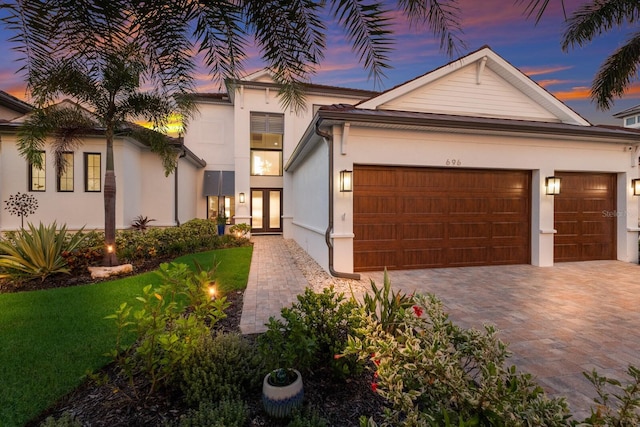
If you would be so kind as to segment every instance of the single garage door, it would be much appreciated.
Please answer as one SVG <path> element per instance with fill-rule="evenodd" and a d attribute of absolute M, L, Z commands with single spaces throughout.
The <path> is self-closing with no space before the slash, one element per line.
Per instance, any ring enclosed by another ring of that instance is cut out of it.
<path fill-rule="evenodd" d="M 616 259 L 616 178 L 615 174 L 573 173 L 557 173 L 556 176 L 562 177 L 560 194 L 555 196 L 554 203 L 555 216 L 554 221 L 557 232 L 554 237 L 554 261 L 559 262 Z"/>
<path fill-rule="evenodd" d="M 373 166 L 354 166 L 354 270 L 359 271 L 373 271 L 385 269 L 406 269 L 530 263 L 530 189 L 531 175 L 529 171 L 448 169 Z"/>

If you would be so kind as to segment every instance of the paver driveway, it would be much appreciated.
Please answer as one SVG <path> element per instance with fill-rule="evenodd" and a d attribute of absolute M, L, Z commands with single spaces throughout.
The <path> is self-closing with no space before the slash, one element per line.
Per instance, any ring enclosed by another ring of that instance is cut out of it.
<path fill-rule="evenodd" d="M 401 289 L 406 292 L 427 292 L 435 294 L 443 303 L 452 320 L 460 326 L 482 328 L 483 324 L 494 324 L 499 330 L 501 339 L 507 343 L 514 356 L 509 360 L 521 370 L 534 374 L 548 394 L 566 396 L 577 420 L 588 415 L 595 391 L 581 373 L 595 368 L 602 374 L 623 378 L 628 364 L 640 365 L 640 266 L 617 261 L 594 261 L 577 263 L 563 263 L 546 268 L 523 265 L 396 271 L 389 272 L 393 290 Z M 383 272 L 364 274 L 378 283 L 383 282 Z"/>

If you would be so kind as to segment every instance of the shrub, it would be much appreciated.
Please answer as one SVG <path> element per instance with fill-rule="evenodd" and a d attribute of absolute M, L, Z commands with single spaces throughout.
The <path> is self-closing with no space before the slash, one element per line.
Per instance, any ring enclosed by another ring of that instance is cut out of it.
<path fill-rule="evenodd" d="M 303 294 L 297 296 L 298 302 L 287 308 L 281 310 L 282 320 L 270 317 L 267 331 L 259 337 L 260 349 L 272 364 L 271 368 L 295 368 L 302 370 L 322 366 L 330 366 L 338 377 L 348 375 L 357 371 L 356 358 L 335 359 L 334 355 L 341 352 L 345 347 L 349 334 L 353 332 L 358 320 L 352 313 L 358 305 L 352 300 L 346 300 L 343 294 L 337 294 L 332 286 L 321 293 L 315 293 L 308 287 Z"/>
<path fill-rule="evenodd" d="M 208 402 L 202 403 L 197 410 L 191 410 L 179 420 L 177 426 L 182 427 L 240 427 L 244 426 L 248 419 L 248 407 L 242 400 L 224 400 L 216 403 Z"/>
<path fill-rule="evenodd" d="M 91 231 L 86 233 L 82 242 L 72 251 L 63 251 L 61 255 L 65 260 L 69 269 L 71 274 L 77 274 L 82 272 L 86 272 L 89 266 L 93 266 L 100 265 L 103 258 L 104 238 L 104 234 L 96 231 Z"/>
<path fill-rule="evenodd" d="M 404 310 L 412 305 L 411 297 L 406 295 L 401 292 L 394 293 L 391 289 L 391 283 L 385 268 L 384 275 L 383 288 L 378 288 L 374 281 L 371 279 L 371 293 L 364 294 L 362 307 L 365 309 L 366 314 L 370 316 L 375 321 L 379 323 L 386 332 L 393 333 L 395 329 L 397 320 Z"/>
<path fill-rule="evenodd" d="M 28 223 L 28 229 L 22 229 L 9 237 L 4 239 L 0 240 L 0 268 L 4 272 L 0 277 L 10 277 L 15 279 L 24 278 L 30 279 L 39 277 L 43 282 L 45 278 L 53 274 L 70 272 L 66 260 L 62 255 L 65 251 L 70 252 L 76 249 L 86 237 L 81 230 L 73 234 L 68 234 L 65 224 L 58 230 L 55 222 L 49 226 L 44 226 L 41 222 L 37 228 L 32 224 Z"/>
<path fill-rule="evenodd" d="M 148 227 L 150 222 L 156 221 L 156 219 L 151 219 L 146 216 L 139 215 L 139 216 L 135 218 L 131 225 L 133 229 L 143 232 L 147 230 Z"/>
<path fill-rule="evenodd" d="M 115 320 L 118 328 L 115 349 L 109 353 L 130 378 L 138 371 L 144 372 L 149 378 L 151 385 L 149 393 L 153 392 L 159 384 L 166 384 L 179 365 L 190 355 L 201 340 L 209 334 L 209 327 L 225 316 L 224 311 L 228 306 L 225 298 L 211 299 L 208 292 L 209 285 L 214 279 L 212 271 L 191 271 L 186 264 L 161 264 L 160 273 L 163 278 L 163 285 L 154 289 L 150 284 L 143 289 L 143 295 L 137 298 L 142 304 L 142 308 L 132 313 L 132 307 L 124 302 L 115 313 L 106 317 Z M 135 347 L 122 345 L 122 337 L 127 330 L 133 330 L 137 335 L 138 339 Z"/>
<path fill-rule="evenodd" d="M 328 427 L 328 422 L 314 411 L 310 411 L 308 413 L 304 413 L 296 412 L 293 417 L 287 425 L 287 427 Z"/>
<path fill-rule="evenodd" d="M 435 425 L 528 425 L 565 426 L 569 417 L 566 402 L 562 399 L 548 399 L 529 374 L 519 374 L 514 367 L 504 367 L 508 355 L 507 346 L 497 338 L 494 328 L 487 326 L 483 332 L 473 329 L 463 329 L 453 324 L 443 311 L 441 302 L 431 295 L 414 295 L 411 309 L 399 310 L 393 334 L 389 332 L 372 316 L 363 314 L 363 326 L 359 331 L 360 338 L 350 336 L 346 354 L 357 354 L 361 361 L 368 360 L 375 371 L 371 386 L 373 391 L 385 398 L 391 407 L 385 414 L 385 425 L 402 426 Z"/>
<path fill-rule="evenodd" d="M 636 426 L 640 425 L 640 369 L 633 366 L 629 366 L 627 371 L 630 381 L 625 384 L 618 380 L 599 375 L 594 369 L 591 373 L 584 373 L 585 376 L 594 386 L 598 395 L 594 400 L 596 404 L 596 409 L 591 409 L 591 416 L 584 420 L 580 425 L 591 426 Z"/>
<path fill-rule="evenodd" d="M 254 347 L 241 336 L 236 334 L 224 334 L 220 333 L 213 337 L 209 336 L 204 338 L 182 362 L 177 370 L 176 381 L 183 394 L 188 405 L 197 407 L 201 403 L 236 398 L 258 390 L 261 384 L 262 360 L 256 353 Z"/>
<path fill-rule="evenodd" d="M 40 423 L 40 427 L 81 427 L 82 423 L 76 420 L 71 413 L 65 412 L 61 417 L 57 418 L 51 417 L 47 417 L 44 422 Z"/>

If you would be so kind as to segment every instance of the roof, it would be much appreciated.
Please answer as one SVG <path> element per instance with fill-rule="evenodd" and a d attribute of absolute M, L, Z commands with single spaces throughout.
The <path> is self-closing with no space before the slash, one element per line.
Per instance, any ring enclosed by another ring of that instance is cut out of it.
<path fill-rule="evenodd" d="M 0 104 L 15 111 L 20 113 L 25 114 L 33 110 L 34 108 L 33 106 L 13 96 L 6 92 L 0 90 Z"/>
<path fill-rule="evenodd" d="M 628 116 L 635 115 L 640 113 L 640 105 L 635 105 L 637 106 L 634 106 L 614 114 L 613 113 L 613 117 L 618 118 L 623 118 Z"/>

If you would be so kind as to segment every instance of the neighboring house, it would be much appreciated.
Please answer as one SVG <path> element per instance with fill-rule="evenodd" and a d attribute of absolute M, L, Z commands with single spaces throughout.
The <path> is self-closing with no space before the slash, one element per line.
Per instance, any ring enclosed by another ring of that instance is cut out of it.
<path fill-rule="evenodd" d="M 277 96 L 278 87 L 265 71 L 228 85 L 228 94 L 199 95 L 200 114 L 185 136 L 185 144 L 202 155 L 207 163 L 199 211 L 213 217 L 223 211 L 238 222 L 251 222 L 254 233 L 280 233 L 295 240 L 331 274 L 352 277 L 357 271 L 507 264 L 551 266 L 554 262 L 611 259 L 635 262 L 638 258 L 638 205 L 631 192 L 631 180 L 638 177 L 638 133 L 592 125 L 487 47 L 383 93 L 368 92 L 308 85 L 306 112 L 283 111 Z M 559 195 L 547 195 L 547 179 L 551 177 L 562 178 Z M 341 192 L 341 176 L 352 180 L 353 188 Z"/>
<path fill-rule="evenodd" d="M 38 208 L 35 213 L 27 217 L 25 221 L 64 224 L 71 229 L 104 229 L 104 203 L 103 194 L 106 142 L 101 130 L 97 128 L 94 135 L 83 138 L 83 142 L 75 151 L 65 154 L 70 166 L 61 177 L 57 177 L 51 147 L 47 146 L 44 152 L 44 169 L 33 168 L 17 151 L 17 131 L 33 107 L 5 93 L 0 91 L 0 200 L 2 204 L 0 211 L 0 231 L 14 230 L 20 227 L 20 218 L 12 215 L 4 209 L 6 200 L 19 192 L 32 194 L 38 202 Z M 116 228 L 128 228 L 136 216 L 141 215 L 156 219 L 154 225 L 171 226 L 195 217 L 199 186 L 204 162 L 176 140 L 176 149 L 181 155 L 177 171 L 165 178 L 160 157 L 150 151 L 149 147 L 125 135 L 118 135 L 114 142 L 114 154 L 116 181 Z"/>

